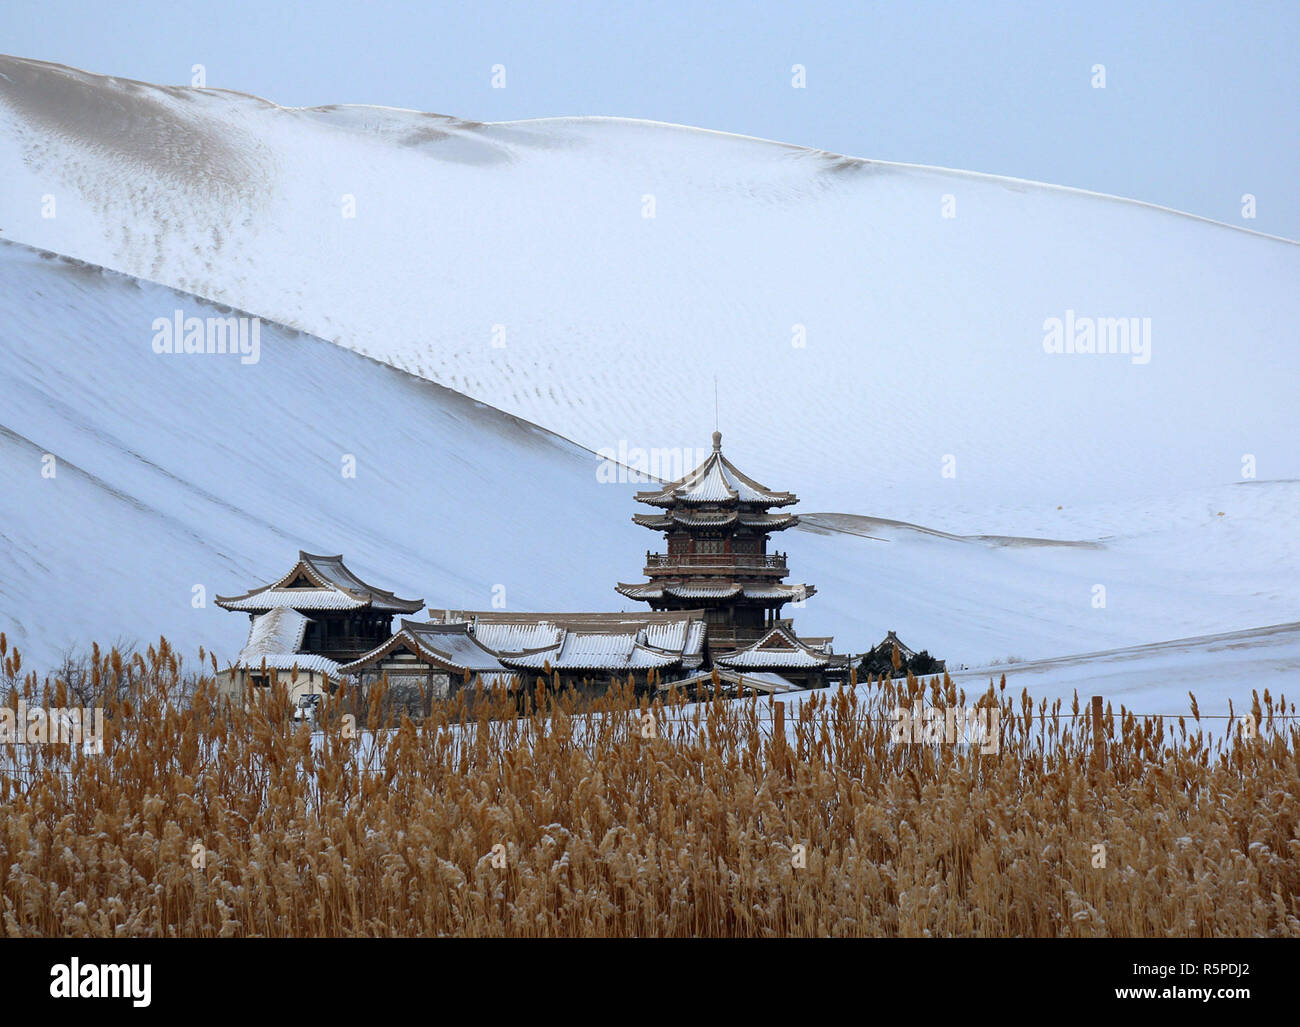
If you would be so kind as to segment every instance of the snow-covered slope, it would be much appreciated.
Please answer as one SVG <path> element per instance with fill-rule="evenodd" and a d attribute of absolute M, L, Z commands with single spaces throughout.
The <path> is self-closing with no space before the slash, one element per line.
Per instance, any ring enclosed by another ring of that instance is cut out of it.
<path fill-rule="evenodd" d="M 0 590 L 0 626 L 32 661 L 47 662 L 64 644 L 166 635 L 192 652 L 200 642 L 231 658 L 247 634 L 247 619 L 215 608 L 211 598 L 275 578 L 292 564 L 298 551 L 344 552 L 355 571 L 391 589 L 441 605 L 488 606 L 499 583 L 512 607 L 610 605 L 610 567 L 638 564 L 637 528 L 627 523 L 627 497 L 596 486 L 576 498 L 573 489 L 595 484 L 595 459 L 572 444 L 474 401 L 317 339 L 263 322 L 258 363 L 228 354 L 156 354 L 152 347 L 154 318 L 231 313 L 165 288 L 5 243 L 0 246 Z M 195 585 L 204 586 L 206 608 L 193 607 Z M 344 477 L 347 457 L 355 458 L 355 477 Z"/>
<path fill-rule="evenodd" d="M 1295 621 L 1300 614 L 1300 540 L 1291 528 L 1300 505 L 1300 482 L 1241 483 L 1185 492 L 1155 502 L 1095 505 L 1071 514 L 1063 535 L 1028 537 L 958 537 L 919 527 L 844 515 L 806 515 L 789 548 L 820 590 L 802 614 L 815 624 L 830 613 L 838 625 L 853 612 L 879 636 L 878 627 L 894 628 L 909 644 L 937 649 L 955 665 L 1002 664 L 1137 645 Z"/>
<path fill-rule="evenodd" d="M 630 522 L 637 484 L 604 483 L 593 454 L 511 416 L 321 340 L 263 322 L 259 362 L 245 365 L 233 354 L 156 354 L 152 347 L 154 318 L 231 313 L 169 289 L 12 244 L 0 244 L 0 575 L 0 627 L 25 653 L 30 666 L 48 667 L 65 645 L 167 636 L 191 654 L 200 643 L 230 659 L 245 639 L 246 620 L 213 607 L 211 598 L 270 580 L 286 570 L 298 550 L 344 553 L 361 576 L 437 607 L 488 607 L 499 584 L 511 609 L 621 609 L 631 605 L 612 590 L 615 580 L 637 580 L 643 553 L 660 539 Z M 1227 485 L 1178 495 L 1145 508 L 1119 504 L 1070 513 L 1062 541 L 956 537 L 922 527 L 841 514 L 815 514 L 780 539 L 797 577 L 820 588 L 803 609 L 790 609 L 801 632 L 836 634 L 839 651 L 861 651 L 895 628 L 911 645 L 930 647 L 956 664 L 1043 658 L 1295 620 L 1300 594 L 1294 511 L 1300 503 L 1300 482 Z M 1093 586 L 1106 584 L 1106 607 L 1095 607 Z M 761 462 L 743 468 L 769 482 L 768 467 Z M 195 585 L 204 586 L 206 607 L 193 606 Z M 347 455 L 355 458 L 356 478 L 342 475 Z"/>
<path fill-rule="evenodd" d="M 1300 246 L 1142 204 L 1007 179 L 876 162 L 657 123 L 575 118 L 487 125 L 407 111 L 358 107 L 286 109 L 243 94 L 144 85 L 16 58 L 0 58 L 0 233 L 230 304 L 325 337 L 510 411 L 589 447 L 706 447 L 716 374 L 729 455 L 776 487 L 797 489 L 808 507 L 895 518 L 962 533 L 1067 535 L 1074 508 L 1098 502 L 1156 511 L 1174 495 L 1236 481 L 1249 453 L 1261 479 L 1300 478 L 1295 387 L 1300 367 Z M 1151 318 L 1150 362 L 1123 355 L 1045 354 L 1044 321 L 1078 317 Z M 331 396 L 335 408 L 357 407 L 366 394 Z M 512 494 L 526 506 L 537 489 Z"/>
<path fill-rule="evenodd" d="M 819 589 L 804 609 L 788 609 L 805 634 L 835 633 L 838 651 L 861 651 L 891 630 L 970 668 L 1004 667 L 1042 695 L 1096 683 L 1178 710 L 1193 678 L 1206 709 L 1228 655 L 1253 646 L 1247 678 L 1281 680 L 1300 659 L 1294 630 L 1216 637 L 1296 621 L 1300 607 L 1300 455 L 1296 451 L 1300 247 L 1140 204 L 985 176 L 881 164 L 680 127 L 595 118 L 491 126 L 373 107 L 288 110 L 239 94 L 152 86 L 0 57 L 0 236 L 78 257 L 89 265 L 0 242 L 0 623 L 33 664 L 49 666 L 64 645 L 166 634 L 190 653 L 201 643 L 229 658 L 245 639 L 245 619 L 214 609 L 210 599 L 281 574 L 298 549 L 343 553 L 362 576 L 438 607 L 489 606 L 499 585 L 511 609 L 624 609 L 613 582 L 638 579 L 642 553 L 660 540 L 630 523 L 637 483 L 606 483 L 591 449 L 668 447 L 670 460 L 708 445 L 716 373 L 727 455 L 766 484 L 800 494 L 804 525 L 779 539 L 795 574 Z M 228 314 L 199 295 L 263 317 L 260 359 L 154 353 L 154 319 Z M 1043 352 L 1044 319 L 1077 315 L 1152 318 L 1151 361 Z M 1177 638 L 1176 646 L 1061 661 Z M 1236 483 L 1250 454 L 1259 479 Z"/>

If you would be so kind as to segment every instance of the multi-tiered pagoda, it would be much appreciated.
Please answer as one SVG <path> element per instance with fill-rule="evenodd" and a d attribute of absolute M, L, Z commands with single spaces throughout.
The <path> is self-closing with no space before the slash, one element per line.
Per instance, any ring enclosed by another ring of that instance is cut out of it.
<path fill-rule="evenodd" d="M 619 583 L 616 590 L 628 598 L 647 602 L 655 610 L 704 609 L 710 646 L 715 653 L 757 644 L 782 623 L 779 612 L 784 604 L 811 596 L 815 591 L 812 585 L 784 583 L 789 574 L 785 553 L 768 551 L 770 536 L 798 524 L 798 516 L 780 511 L 798 502 L 795 494 L 771 490 L 738 470 L 721 452 L 721 433 L 714 431 L 712 454 L 691 473 L 657 490 L 638 492 L 637 501 L 658 508 L 658 512 L 634 515 L 637 524 L 666 535 L 666 553 L 647 553 L 645 572 L 650 581 L 640 584 Z"/>

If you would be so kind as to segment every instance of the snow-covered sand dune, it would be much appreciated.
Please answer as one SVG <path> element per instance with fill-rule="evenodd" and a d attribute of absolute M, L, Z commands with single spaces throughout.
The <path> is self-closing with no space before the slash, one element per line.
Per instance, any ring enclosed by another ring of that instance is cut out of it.
<path fill-rule="evenodd" d="M 937 649 L 955 665 L 1019 661 L 1239 630 L 1294 620 L 1300 610 L 1300 539 L 1285 529 L 1300 508 L 1300 482 L 1271 482 L 1219 486 L 1143 503 L 1094 505 L 1071 513 L 1064 539 L 957 538 L 916 526 L 868 522 L 870 537 L 863 536 L 864 519 L 838 515 L 805 515 L 800 533 L 788 542 L 820 590 L 802 614 L 816 621 L 829 607 L 848 616 L 851 610 L 866 624 L 894 629 L 910 644 Z"/>
<path fill-rule="evenodd" d="M 1188 676 L 1209 682 L 1223 665 L 1211 635 L 1294 622 L 1300 609 L 1300 454 L 1296 452 L 1300 246 L 1145 205 L 1008 179 L 874 162 L 676 126 L 602 118 L 487 125 L 406 111 L 348 106 L 295 111 L 237 93 L 153 86 L 0 56 L 0 236 L 78 258 L 83 264 L 4 243 L 0 257 L 0 627 L 40 665 L 66 645 L 157 635 L 233 656 L 246 626 L 210 598 L 279 575 L 299 548 L 343 553 L 362 576 L 438 607 L 488 606 L 499 584 L 511 609 L 625 608 L 612 583 L 637 579 L 643 551 L 660 541 L 630 523 L 636 483 L 603 484 L 593 448 L 708 446 L 716 373 L 727 455 L 762 482 L 800 494 L 806 522 L 777 542 L 818 595 L 793 613 L 805 634 L 835 633 L 839 651 L 861 651 L 891 629 L 961 666 L 1003 665 L 1045 695 L 1115 672 L 1112 658 L 1021 664 L 1179 639 L 1185 659 L 1130 660 L 1114 688 L 1144 697 L 1151 688 L 1182 710 Z M 260 360 L 152 352 L 155 318 L 231 314 L 199 297 L 263 317 Z M 1123 355 L 1045 354 L 1043 322 L 1077 316 L 1151 318 L 1150 362 Z M 1239 483 L 1249 456 L 1259 477 Z"/>
<path fill-rule="evenodd" d="M 991 667 L 953 675 L 957 683 L 972 697 L 1005 672 L 1009 691 L 1016 695 L 1025 688 L 1035 700 L 1060 698 L 1068 712 L 1072 696 L 1077 693 L 1084 707 L 1090 695 L 1101 694 L 1118 711 L 1121 705 L 1140 716 L 1189 716 L 1190 694 L 1196 695 L 1201 713 L 1221 718 L 1227 714 L 1225 696 L 1233 699 L 1235 713 L 1249 712 L 1252 692 L 1269 692 L 1274 700 L 1287 699 L 1286 723 L 1294 723 L 1300 667 L 1300 621 L 1237 632 L 1220 633 L 1019 664 L 1013 667 Z"/>
<path fill-rule="evenodd" d="M 166 634 L 190 651 L 200 643 L 232 657 L 248 628 L 245 619 L 214 608 L 211 597 L 273 578 L 290 566 L 298 550 L 345 553 L 356 571 L 401 593 L 452 606 L 487 606 L 498 583 L 515 606 L 577 605 L 614 597 L 608 583 L 617 555 L 636 566 L 638 529 L 627 523 L 627 498 L 594 486 L 577 502 L 573 489 L 595 484 L 595 458 L 562 439 L 464 397 L 319 340 L 263 322 L 258 363 L 229 354 L 156 354 L 152 347 L 154 318 L 233 313 L 152 284 L 5 243 L 0 249 L 0 483 L 0 622 L 29 658 L 50 658 L 64 643 Z M 192 607 L 194 585 L 205 586 L 207 608 Z M 45 454 L 55 457 L 53 478 L 42 475 Z M 356 477 L 343 476 L 347 457 L 355 459 Z"/>
<path fill-rule="evenodd" d="M 298 551 L 343 552 L 362 576 L 438 607 L 488 607 L 498 584 L 514 609 L 621 609 L 629 604 L 612 590 L 615 580 L 636 580 L 645 548 L 658 540 L 630 522 L 637 484 L 603 484 L 594 454 L 530 424 L 329 343 L 264 322 L 257 364 L 231 354 L 157 355 L 151 346 L 156 317 L 236 314 L 166 288 L 12 244 L 0 248 L 0 585 L 0 628 L 25 651 L 30 666 L 49 666 L 64 645 L 166 634 L 189 653 L 201 643 L 228 659 L 244 641 L 245 620 L 212 607 L 211 598 L 278 576 Z M 800 578 L 820 587 L 803 610 L 790 610 L 805 633 L 833 632 L 840 651 L 861 651 L 893 627 L 908 641 L 970 667 L 1008 658 L 1035 659 L 1285 621 L 1300 604 L 1295 533 L 1284 529 L 1300 498 L 1298 483 L 1258 483 L 1195 491 L 1139 510 L 1119 505 L 1070 513 L 1071 537 L 1057 541 L 971 538 L 853 515 L 815 514 L 780 540 Z M 1093 606 L 1094 584 L 1107 584 L 1106 607 Z M 207 607 L 192 606 L 194 585 L 204 586 Z M 343 477 L 343 459 L 355 456 L 356 478 Z M 47 453 L 55 458 L 53 478 L 42 475 Z M 767 466 L 745 467 L 770 483 Z"/>
<path fill-rule="evenodd" d="M 1300 478 L 1294 386 L 1300 375 L 1300 246 L 1148 205 L 1003 178 L 877 162 L 671 125 L 596 117 L 488 125 L 408 111 L 362 107 L 287 109 L 241 93 L 152 86 L 17 58 L 0 58 L 0 232 L 11 238 L 157 281 L 307 330 L 517 414 L 595 450 L 603 446 L 698 447 L 712 428 L 715 373 L 729 452 L 741 466 L 759 466 L 775 486 L 797 488 L 811 507 L 914 521 L 953 533 L 1066 536 L 1071 509 L 1100 501 L 1126 503 L 1237 481 L 1250 454 L 1262 479 Z M 1150 318 L 1150 357 L 1044 353 L 1046 319 Z"/>

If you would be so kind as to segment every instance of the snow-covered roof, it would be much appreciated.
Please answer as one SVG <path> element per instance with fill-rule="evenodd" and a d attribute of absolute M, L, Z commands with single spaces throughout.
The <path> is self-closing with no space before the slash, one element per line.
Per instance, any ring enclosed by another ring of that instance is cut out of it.
<path fill-rule="evenodd" d="M 665 594 L 680 598 L 693 599 L 717 599 L 728 598 L 741 594 L 742 586 L 733 583 L 725 584 L 703 584 L 685 583 L 683 584 L 664 584 L 663 589 Z"/>
<path fill-rule="evenodd" d="M 797 502 L 797 497 L 791 493 L 773 491 L 740 471 L 721 454 L 721 433 L 715 431 L 713 437 L 713 450 L 709 457 L 690 473 L 658 490 L 638 492 L 635 497 L 638 501 L 652 505 L 671 508 L 680 503 L 691 504 L 753 504 L 765 507 L 790 505 Z"/>
<path fill-rule="evenodd" d="M 248 639 L 240 655 L 241 660 L 266 655 L 297 652 L 302 643 L 310 619 L 291 609 L 282 607 L 253 618 Z"/>
<path fill-rule="evenodd" d="M 481 643 L 496 652 L 517 652 L 559 646 L 563 641 L 565 630 L 556 624 L 543 620 L 522 623 L 504 622 L 483 622 L 475 620 L 474 625 L 475 635 Z"/>
<path fill-rule="evenodd" d="M 783 668 L 796 669 L 825 667 L 833 661 L 831 656 L 800 641 L 791 630 L 782 625 L 777 625 L 760 639 L 749 646 L 714 656 L 714 662 L 721 666 L 734 669 Z"/>
<path fill-rule="evenodd" d="M 350 610 L 368 607 L 368 602 L 335 589 L 299 588 L 284 589 L 269 588 L 235 598 L 216 597 L 216 604 L 233 612 L 256 612 L 284 608 L 296 610 Z"/>
<path fill-rule="evenodd" d="M 687 508 L 678 508 L 659 514 L 633 514 L 633 521 L 639 525 L 657 530 L 670 530 L 674 527 L 701 528 L 727 527 L 737 523 L 749 527 L 761 528 L 768 531 L 779 531 L 798 523 L 798 515 L 784 514 L 750 513 L 743 510 L 707 510 Z"/>
<path fill-rule="evenodd" d="M 676 650 L 687 656 L 698 656 L 702 653 L 707 627 L 706 623 L 697 611 L 686 611 L 695 615 L 683 618 L 656 620 L 648 621 L 644 628 L 645 641 L 649 645 L 662 650 Z"/>
<path fill-rule="evenodd" d="M 753 671 L 741 672 L 719 667 L 715 669 L 720 682 L 739 688 L 747 688 L 772 694 L 780 694 L 803 690 L 781 675 L 768 671 Z M 703 671 L 681 679 L 659 682 L 658 691 L 666 691 L 711 685 L 714 671 Z"/>
<path fill-rule="evenodd" d="M 656 581 L 638 584 L 618 583 L 615 587 L 620 594 L 632 599 L 639 600 L 658 599 L 664 595 L 664 586 Z"/>
<path fill-rule="evenodd" d="M 404 621 L 403 626 L 427 652 L 435 653 L 446 663 L 457 669 L 475 671 L 499 671 L 504 670 L 495 654 L 459 625 L 421 624 Z"/>
<path fill-rule="evenodd" d="M 745 598 L 764 599 L 777 599 L 796 600 L 810 598 L 816 591 L 815 586 L 802 584 L 764 584 L 760 585 L 746 584 L 742 586 Z"/>
<path fill-rule="evenodd" d="M 634 633 L 641 630 L 680 629 L 685 625 L 703 620 L 703 611 L 698 609 L 665 611 L 571 612 L 527 612 L 456 610 L 431 610 L 433 623 L 468 623 L 473 625 L 476 636 L 486 644 L 490 632 L 508 629 L 525 632 L 536 631 L 543 639 L 561 631 L 618 631 Z"/>
<path fill-rule="evenodd" d="M 353 674 L 372 668 L 396 650 L 405 648 L 427 663 L 445 671 L 479 673 L 508 673 L 495 654 L 475 638 L 467 629 L 466 624 L 445 624 L 416 622 L 404 619 L 398 632 L 385 642 L 356 660 L 343 666 L 342 673 Z"/>
<path fill-rule="evenodd" d="M 696 583 L 677 584 L 660 581 L 653 581 L 644 583 L 618 583 L 615 587 L 619 593 L 631 599 L 642 601 L 661 598 L 666 595 L 682 598 L 729 598 L 743 593 L 745 598 L 764 600 L 795 600 L 809 598 L 817 592 L 815 586 L 795 584 L 757 584 L 731 582 L 717 585 Z"/>
<path fill-rule="evenodd" d="M 403 620 L 401 630 L 388 642 L 343 668 L 346 674 L 372 667 L 402 644 L 425 660 L 448 669 L 487 672 L 532 671 L 547 668 L 564 671 L 622 672 L 680 666 L 694 668 L 702 662 L 706 628 L 701 610 L 634 613 L 551 613 L 519 614 L 496 611 L 444 611 L 443 620 L 424 624 Z"/>
<path fill-rule="evenodd" d="M 423 608 L 423 600 L 408 600 L 397 597 L 393 593 L 364 582 L 347 568 L 341 555 L 327 556 L 300 551 L 298 560 L 290 570 L 276 581 L 233 597 L 216 596 L 215 602 L 226 610 L 253 612 L 285 607 L 297 610 L 343 610 L 369 608 L 381 612 L 414 613 Z"/>
<path fill-rule="evenodd" d="M 800 668 L 819 668 L 828 665 L 829 661 L 819 655 L 804 649 L 776 650 L 764 650 L 746 649 L 736 651 L 716 658 L 716 662 L 723 666 L 738 669 L 772 667 L 789 669 Z"/>
<path fill-rule="evenodd" d="M 262 666 L 279 670 L 288 670 L 296 667 L 301 670 L 335 673 L 339 666 L 336 662 L 322 656 L 300 652 L 309 619 L 292 608 L 281 606 L 255 617 L 250 627 L 249 638 L 235 661 L 235 667 L 256 669 Z"/>
<path fill-rule="evenodd" d="M 625 671 L 667 668 L 682 663 L 682 651 L 661 650 L 638 640 L 640 636 L 613 632 L 577 632 L 569 631 L 560 646 L 521 654 L 501 654 L 501 661 L 508 666 L 531 670 L 549 667 L 553 670 Z"/>
<path fill-rule="evenodd" d="M 766 513 L 760 514 L 741 511 L 738 515 L 739 522 L 744 526 L 751 527 L 758 527 L 768 531 L 782 530 L 796 525 L 799 521 L 798 515 L 792 514 Z"/>

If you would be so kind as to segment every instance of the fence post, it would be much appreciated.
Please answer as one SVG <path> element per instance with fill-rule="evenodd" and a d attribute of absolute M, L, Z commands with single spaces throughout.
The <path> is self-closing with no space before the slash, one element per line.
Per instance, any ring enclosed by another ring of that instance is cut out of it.
<path fill-rule="evenodd" d="M 774 755 L 779 765 L 784 766 L 785 758 L 785 722 L 784 717 L 786 704 L 782 701 L 774 701 L 773 737 Z"/>
<path fill-rule="evenodd" d="M 1091 701 L 1091 706 L 1093 733 L 1092 768 L 1098 772 L 1104 771 L 1106 764 L 1103 699 L 1100 695 L 1093 695 Z"/>

